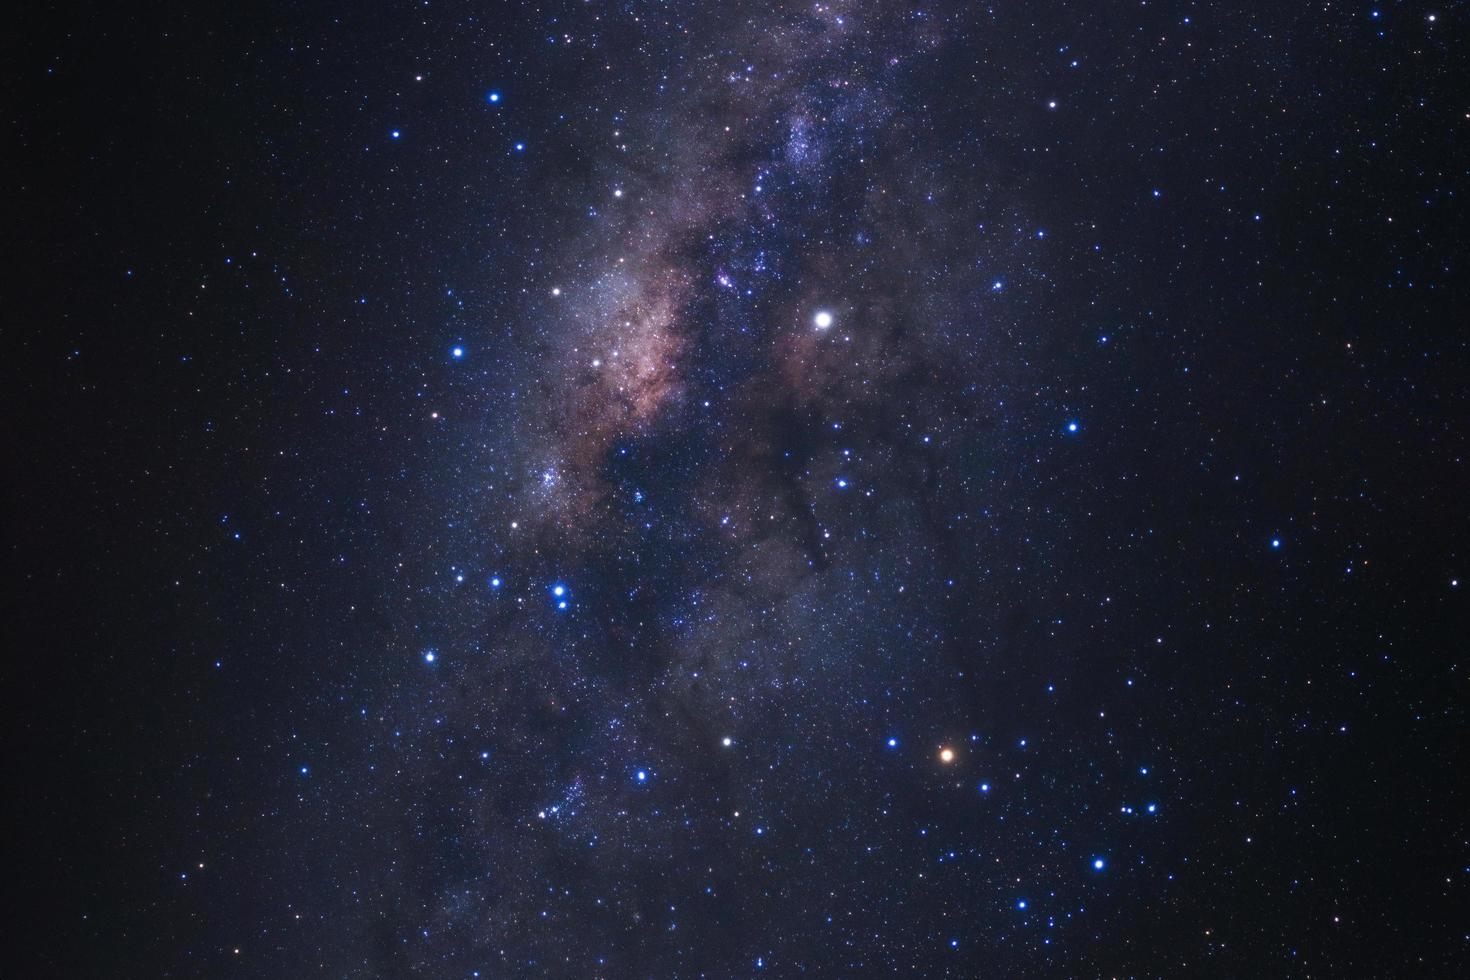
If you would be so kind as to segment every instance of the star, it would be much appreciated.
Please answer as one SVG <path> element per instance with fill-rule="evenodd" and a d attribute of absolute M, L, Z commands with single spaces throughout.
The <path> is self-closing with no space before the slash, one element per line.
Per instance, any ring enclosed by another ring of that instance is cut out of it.
<path fill-rule="evenodd" d="M 956 755 L 953 749 L 949 747 L 942 747 L 937 756 L 941 762 L 947 764 L 952 763 L 955 759 Z"/>
<path fill-rule="evenodd" d="M 820 310 L 815 315 L 813 319 L 814 324 L 818 330 L 827 330 L 834 324 L 834 318 L 832 313 L 826 310 Z"/>

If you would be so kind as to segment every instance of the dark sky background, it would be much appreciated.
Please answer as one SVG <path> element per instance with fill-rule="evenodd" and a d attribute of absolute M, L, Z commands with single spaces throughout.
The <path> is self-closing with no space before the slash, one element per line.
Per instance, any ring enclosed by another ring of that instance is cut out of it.
<path fill-rule="evenodd" d="M 10 609 L 5 619 L 12 921 L 4 974 L 20 977 L 1465 976 L 1470 945 L 1470 830 L 1466 823 L 1467 463 L 1467 33 L 1463 3 L 435 2 L 33 6 L 7 31 L 5 242 Z"/>

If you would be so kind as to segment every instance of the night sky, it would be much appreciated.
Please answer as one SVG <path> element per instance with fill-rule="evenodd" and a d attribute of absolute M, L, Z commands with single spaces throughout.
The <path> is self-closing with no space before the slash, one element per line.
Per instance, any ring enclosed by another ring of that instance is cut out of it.
<path fill-rule="evenodd" d="M 430 2 L 34 5 L 6 30 L 7 273 L 7 763 L 11 912 L 7 977 L 94 977 L 1465 976 L 1470 967 L 1470 794 L 1466 794 L 1470 325 L 1470 9 L 1461 3 L 885 2 Z"/>

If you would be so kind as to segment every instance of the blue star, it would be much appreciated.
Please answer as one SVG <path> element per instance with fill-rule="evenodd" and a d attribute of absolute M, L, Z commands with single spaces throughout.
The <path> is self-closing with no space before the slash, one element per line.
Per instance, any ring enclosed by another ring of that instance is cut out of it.
<path fill-rule="evenodd" d="M 896 748 L 898 744 L 898 740 L 894 737 L 890 737 L 886 743 L 889 748 Z"/>
<path fill-rule="evenodd" d="M 455 359 L 462 359 L 465 352 L 462 346 L 454 346 L 451 350 L 451 356 Z"/>
<path fill-rule="evenodd" d="M 1019 899 L 1016 906 L 1020 910 L 1025 910 L 1027 907 L 1027 902 L 1023 899 Z"/>
<path fill-rule="evenodd" d="M 1095 870 L 1099 871 L 1103 870 L 1105 866 L 1105 862 L 1103 858 L 1099 857 L 1092 860 L 1092 866 Z"/>
<path fill-rule="evenodd" d="M 1273 538 L 1270 543 L 1270 546 L 1274 549 L 1279 549 L 1282 544 L 1281 540 L 1278 538 Z"/>
<path fill-rule="evenodd" d="M 392 139 L 399 139 L 401 135 L 400 131 L 396 129 L 391 131 L 390 135 Z"/>
<path fill-rule="evenodd" d="M 1074 434 L 1079 431 L 1079 423 L 1075 421 L 1067 422 L 1066 428 L 1067 432 Z"/>
<path fill-rule="evenodd" d="M 424 651 L 423 658 L 426 663 L 434 663 L 437 657 L 436 652 L 432 649 Z"/>
<path fill-rule="evenodd" d="M 648 773 L 644 770 L 638 770 L 635 775 L 638 782 L 642 783 L 647 781 Z"/>
<path fill-rule="evenodd" d="M 501 99 L 501 94 L 497 91 L 493 90 L 488 92 L 486 98 L 488 102 L 494 104 L 499 103 Z"/>
<path fill-rule="evenodd" d="M 501 577 L 495 576 L 488 581 L 492 589 L 499 589 L 502 584 Z"/>

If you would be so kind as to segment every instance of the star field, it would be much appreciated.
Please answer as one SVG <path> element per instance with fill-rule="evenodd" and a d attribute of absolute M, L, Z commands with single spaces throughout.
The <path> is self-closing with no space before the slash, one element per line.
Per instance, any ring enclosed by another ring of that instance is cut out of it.
<path fill-rule="evenodd" d="M 12 340 L 12 790 L 20 811 L 21 975 L 82 977 L 1463 976 L 1467 968 L 1466 599 L 1467 12 L 1461 4 L 630 2 L 187 6 L 23 15 L 12 104 Z"/>

